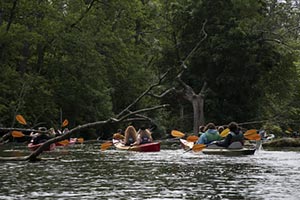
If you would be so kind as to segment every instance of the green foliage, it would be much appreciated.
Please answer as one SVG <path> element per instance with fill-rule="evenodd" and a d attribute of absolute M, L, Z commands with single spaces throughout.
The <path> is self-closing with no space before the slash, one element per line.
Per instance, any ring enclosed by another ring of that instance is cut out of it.
<path fill-rule="evenodd" d="M 177 85 L 175 77 L 179 71 L 180 64 L 204 37 L 203 24 L 206 20 L 204 29 L 207 37 L 185 63 L 189 67 L 181 78 L 198 93 L 204 82 L 208 82 L 205 101 L 205 113 L 206 121 L 212 121 L 218 124 L 225 124 L 232 120 L 240 122 L 261 119 L 272 119 L 283 122 L 280 126 L 290 125 L 297 127 L 300 113 L 299 104 L 299 51 L 299 33 L 297 28 L 299 20 L 299 8 L 290 1 L 280 2 L 276 1 L 234 0 L 200 0 L 142 1 L 138 0 L 126 1 L 119 0 L 105 1 L 28 1 L 24 0 L 12 1 L 5 0 L 1 2 L 0 17 L 0 64 L 1 70 L 0 79 L 0 124 L 4 126 L 14 125 L 14 116 L 19 112 L 33 125 L 44 123 L 48 126 L 58 127 L 63 119 L 67 118 L 72 126 L 89 122 L 106 119 L 117 114 L 134 100 L 162 74 L 168 70 L 172 69 L 165 82 L 153 92 L 158 93 Z M 169 130 L 175 127 L 190 130 L 192 125 L 192 106 L 179 95 L 174 93 L 160 101 L 147 96 L 132 109 L 147 107 L 161 103 L 167 103 L 171 105 L 169 110 L 147 114 L 164 130 Z"/>

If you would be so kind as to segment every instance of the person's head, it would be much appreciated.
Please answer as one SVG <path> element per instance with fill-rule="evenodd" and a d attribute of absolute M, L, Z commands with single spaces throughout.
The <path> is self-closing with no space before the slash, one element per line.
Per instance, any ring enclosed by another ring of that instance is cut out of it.
<path fill-rule="evenodd" d="M 224 130 L 224 127 L 223 126 L 219 126 L 217 130 L 218 130 L 219 134 L 220 133 Z"/>
<path fill-rule="evenodd" d="M 136 130 L 133 126 L 128 126 L 125 131 L 125 136 L 130 136 L 136 138 L 136 133 L 137 135 Z"/>
<path fill-rule="evenodd" d="M 239 130 L 238 124 L 236 122 L 232 122 L 228 125 L 228 129 L 229 128 L 231 132 L 237 133 Z"/>
<path fill-rule="evenodd" d="M 201 126 L 203 125 L 199 126 L 199 132 L 202 132 L 203 133 L 205 129 L 205 126 Z"/>
<path fill-rule="evenodd" d="M 149 131 L 150 130 L 143 127 L 141 127 L 141 128 L 138 132 L 138 133 L 140 136 L 141 137 L 146 136 L 151 137 L 151 132 Z"/>
<path fill-rule="evenodd" d="M 205 132 L 206 131 L 209 129 L 216 129 L 215 124 L 213 123 L 208 123 L 205 128 Z"/>

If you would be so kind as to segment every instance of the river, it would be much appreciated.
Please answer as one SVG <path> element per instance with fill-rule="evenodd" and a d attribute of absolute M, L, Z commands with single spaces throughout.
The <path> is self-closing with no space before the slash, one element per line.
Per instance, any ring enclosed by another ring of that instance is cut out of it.
<path fill-rule="evenodd" d="M 296 151 L 267 151 L 261 150 L 250 156 L 231 157 L 207 155 L 200 153 L 184 153 L 182 149 L 166 146 L 162 146 L 161 152 L 143 153 L 110 149 L 100 152 L 99 143 L 76 145 L 74 147 L 57 149 L 53 152 L 44 153 L 43 157 L 57 157 L 61 159 L 36 162 L 1 162 L 0 167 L 0 200 L 29 199 L 62 199 L 121 199 L 223 199 L 280 200 L 284 199 L 292 200 L 300 199 L 300 153 Z M 15 146 L 4 146 L 0 147 L 0 156 L 15 156 L 29 153 L 25 147 L 21 145 Z"/>

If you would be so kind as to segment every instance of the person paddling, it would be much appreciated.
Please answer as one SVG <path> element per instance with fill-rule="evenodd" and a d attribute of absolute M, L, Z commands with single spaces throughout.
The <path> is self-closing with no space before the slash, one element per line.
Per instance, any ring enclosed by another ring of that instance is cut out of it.
<path fill-rule="evenodd" d="M 240 142 L 243 146 L 244 142 L 244 136 L 237 123 L 235 122 L 231 122 L 228 127 L 230 131 L 229 133 L 223 141 L 220 141 L 216 142 L 216 145 L 223 147 L 227 147 L 234 142 Z"/>
<path fill-rule="evenodd" d="M 124 142 L 126 146 L 130 146 L 131 145 L 137 141 L 137 136 L 136 129 L 132 126 L 128 126 L 125 131 L 125 137 Z"/>
<path fill-rule="evenodd" d="M 151 132 L 150 133 L 149 129 L 146 129 L 143 127 L 138 131 L 138 135 L 137 140 L 133 145 L 136 145 L 149 143 L 153 142 L 153 137 L 152 139 Z"/>
<path fill-rule="evenodd" d="M 211 142 L 221 140 L 222 138 L 219 134 L 219 133 L 216 129 L 216 127 L 214 123 L 208 123 L 205 128 L 206 131 L 202 134 L 196 143 L 197 144 L 210 144 Z"/>

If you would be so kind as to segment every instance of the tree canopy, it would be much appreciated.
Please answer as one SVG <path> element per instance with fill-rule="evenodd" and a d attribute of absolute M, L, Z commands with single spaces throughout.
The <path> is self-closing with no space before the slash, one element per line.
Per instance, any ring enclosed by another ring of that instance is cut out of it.
<path fill-rule="evenodd" d="M 15 127 L 15 115 L 22 113 L 32 127 L 42 125 L 50 127 L 59 127 L 63 119 L 67 118 L 72 126 L 103 120 L 116 115 L 136 98 L 163 74 L 169 70 L 168 76 L 154 92 L 161 93 L 173 87 L 177 90 L 157 99 L 149 95 L 134 106 L 141 109 L 161 102 L 172 105 L 167 109 L 146 114 L 163 130 L 178 128 L 189 131 L 193 129 L 193 113 L 191 103 L 185 100 L 180 93 L 181 87 L 175 79 L 182 69 L 183 63 L 186 68 L 180 78 L 197 93 L 201 91 L 203 84 L 208 83 L 204 95 L 204 112 L 205 122 L 214 122 L 219 125 L 226 124 L 231 121 L 244 122 L 258 120 L 266 120 L 284 127 L 291 126 L 298 129 L 299 107 L 299 17 L 300 5 L 298 1 L 246 0 L 203 0 L 199 1 L 185 0 L 181 1 L 175 0 L 168 1 L 160 0 L 134 0 L 130 1 L 112 0 L 53 1 L 2 0 L 0 6 L 0 127 Z"/>

